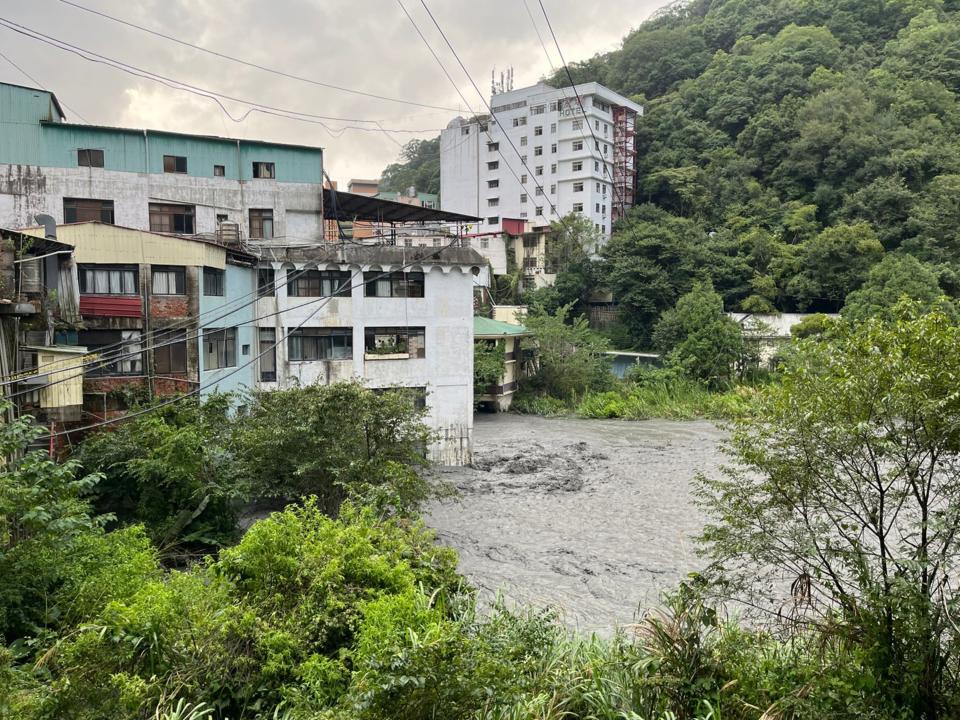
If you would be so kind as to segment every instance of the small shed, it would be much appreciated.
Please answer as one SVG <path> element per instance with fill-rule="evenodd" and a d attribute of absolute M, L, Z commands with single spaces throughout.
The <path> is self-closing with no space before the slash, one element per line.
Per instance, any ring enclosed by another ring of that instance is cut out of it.
<path fill-rule="evenodd" d="M 492 345 L 500 344 L 504 351 L 504 370 L 498 382 L 486 388 L 474 388 L 475 402 L 491 404 L 495 410 L 503 412 L 509 409 L 518 381 L 526 372 L 521 340 L 532 335 L 524 325 L 504 322 L 483 317 L 474 316 L 474 334 L 475 344 L 484 343 Z"/>
<path fill-rule="evenodd" d="M 20 384 L 29 387 L 34 384 L 40 392 L 40 407 L 44 410 L 48 420 L 69 421 L 79 420 L 83 402 L 83 364 L 91 358 L 86 347 L 55 345 L 53 346 L 22 346 L 21 350 L 36 353 L 37 360 L 35 372 L 23 378 Z"/>

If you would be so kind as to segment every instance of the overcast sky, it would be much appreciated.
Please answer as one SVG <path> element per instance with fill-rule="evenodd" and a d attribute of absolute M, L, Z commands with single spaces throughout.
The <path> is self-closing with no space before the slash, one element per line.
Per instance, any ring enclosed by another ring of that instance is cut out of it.
<path fill-rule="evenodd" d="M 142 127 L 324 146 L 326 171 L 344 187 L 349 178 L 376 178 L 410 137 L 433 137 L 455 115 L 469 111 L 394 0 L 70 0 L 76 3 L 225 54 L 318 81 L 450 109 L 437 110 L 359 96 L 287 79 L 209 55 L 87 13 L 57 0 L 0 0 L 0 17 L 87 50 L 199 87 L 289 110 L 333 117 L 379 121 L 384 128 L 422 131 L 414 134 L 352 131 L 332 134 L 319 125 L 254 113 L 241 122 L 233 122 L 212 100 L 93 63 L 0 26 L 0 51 L 66 104 L 68 121 Z M 513 66 L 516 88 L 536 82 L 551 69 L 522 0 L 426 0 L 429 7 L 482 92 L 489 98 L 490 72 Z M 543 0 L 567 61 L 579 60 L 617 47 L 623 36 L 668 0 Z M 402 0 L 474 110 L 483 105 L 434 27 L 419 0 Z M 526 0 L 555 64 L 558 60 L 537 0 Z M 36 84 L 0 57 L 0 80 L 29 85 Z M 243 115 L 249 107 L 237 102 L 223 103 L 234 118 Z M 324 121 L 334 131 L 353 122 Z"/>

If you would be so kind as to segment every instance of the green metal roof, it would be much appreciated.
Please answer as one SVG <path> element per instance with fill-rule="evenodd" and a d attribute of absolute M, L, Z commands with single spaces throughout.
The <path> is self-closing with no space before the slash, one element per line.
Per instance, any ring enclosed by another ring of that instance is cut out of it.
<path fill-rule="evenodd" d="M 491 319 L 479 316 L 474 316 L 474 337 L 493 337 L 516 336 L 526 335 L 530 333 L 525 326 L 512 324 Z"/>

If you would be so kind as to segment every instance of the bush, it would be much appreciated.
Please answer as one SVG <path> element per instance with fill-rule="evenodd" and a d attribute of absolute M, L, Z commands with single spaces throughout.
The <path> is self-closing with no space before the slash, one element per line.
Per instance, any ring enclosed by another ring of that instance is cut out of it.
<path fill-rule="evenodd" d="M 549 417 L 561 416 L 570 414 L 570 408 L 561 400 L 548 395 L 525 392 L 521 389 L 513 398 L 510 409 L 519 414 L 528 414 Z"/>

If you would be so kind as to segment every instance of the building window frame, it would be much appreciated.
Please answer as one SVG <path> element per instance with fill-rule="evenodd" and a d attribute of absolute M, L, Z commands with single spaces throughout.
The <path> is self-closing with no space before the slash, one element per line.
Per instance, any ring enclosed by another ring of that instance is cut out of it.
<path fill-rule="evenodd" d="M 155 295 L 174 296 L 186 294 L 185 266 L 166 266 L 158 265 L 150 267 L 151 281 L 151 294 Z"/>
<path fill-rule="evenodd" d="M 386 275 L 381 272 L 369 271 L 364 273 L 364 291 L 365 297 L 389 298 L 425 298 L 425 274 L 421 272 L 413 272 L 395 271 Z"/>
<path fill-rule="evenodd" d="M 208 267 L 203 267 L 202 288 L 204 296 L 211 297 L 225 297 L 226 274 L 225 269 L 221 269 Z"/>
<path fill-rule="evenodd" d="M 411 358 L 421 359 L 426 357 L 425 326 L 371 326 L 364 328 L 364 350 L 366 358 L 375 357 L 379 355 L 405 355 Z"/>
<path fill-rule="evenodd" d="M 163 169 L 164 173 L 183 174 L 188 174 L 188 161 L 186 156 L 168 155 L 163 155 Z"/>
<path fill-rule="evenodd" d="M 266 240 L 274 238 L 274 213 L 272 208 L 261 208 L 257 209 L 251 208 L 248 213 L 249 225 L 249 238 Z"/>
<path fill-rule="evenodd" d="M 92 221 L 113 224 L 115 220 L 113 200 L 103 200 L 88 198 L 73 198 L 63 197 L 64 224 Z"/>
<path fill-rule="evenodd" d="M 159 375 L 182 374 L 187 373 L 187 345 L 186 330 L 160 330 L 162 342 L 154 344 L 153 359 L 154 372 Z"/>
<path fill-rule="evenodd" d="M 87 167 L 104 168 L 104 150 L 95 148 L 77 148 L 77 163 L 78 167 Z"/>
<path fill-rule="evenodd" d="M 297 329 L 289 329 L 287 334 L 288 352 L 288 357 L 291 362 L 311 362 L 335 360 L 351 360 L 353 356 L 353 328 L 309 327 L 302 327 Z"/>
<path fill-rule="evenodd" d="M 81 295 L 96 295 L 139 296 L 139 269 L 138 265 L 122 264 L 82 264 L 77 267 Z"/>
<path fill-rule="evenodd" d="M 196 205 L 161 203 L 148 203 L 150 232 L 193 235 L 196 231 Z"/>
<path fill-rule="evenodd" d="M 293 271 L 297 275 L 287 282 L 287 293 L 289 297 L 351 297 L 352 291 L 352 273 L 348 270 L 322 270 L 314 269 L 303 271 Z"/>
<path fill-rule="evenodd" d="M 203 370 L 208 371 L 236 367 L 237 359 L 237 327 L 207 329 L 203 330 Z"/>
<path fill-rule="evenodd" d="M 275 180 L 276 176 L 275 163 L 268 161 L 252 161 L 252 177 L 255 179 L 266 179 Z"/>

